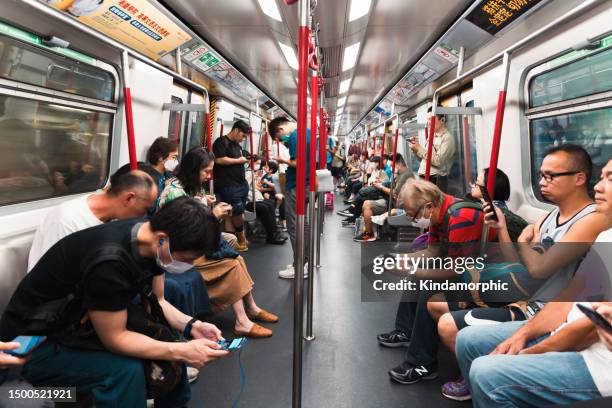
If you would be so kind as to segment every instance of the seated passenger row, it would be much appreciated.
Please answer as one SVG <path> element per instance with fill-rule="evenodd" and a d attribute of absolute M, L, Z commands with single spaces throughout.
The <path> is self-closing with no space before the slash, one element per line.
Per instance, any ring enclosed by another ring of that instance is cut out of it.
<path fill-rule="evenodd" d="M 236 316 L 235 336 L 270 337 L 273 331 L 253 322 L 257 320 L 270 323 L 278 322 L 278 317 L 256 305 L 252 292 L 253 283 L 244 261 L 232 246 L 240 245 L 241 239 L 221 231 L 221 222 L 235 216 L 233 210 L 243 203 L 226 204 L 207 194 L 204 186 L 213 171 L 215 156 L 200 147 L 190 150 L 178 164 L 178 145 L 161 137 L 151 147 L 148 157 L 150 164 L 139 163 L 139 170 L 132 170 L 126 165 L 114 174 L 106 191 L 85 196 L 63 203 L 48 214 L 36 233 L 29 259 L 29 272 L 15 291 L 0 321 L 0 342 L 6 342 L 22 334 L 45 334 L 48 338 L 27 360 L 0 353 L 0 369 L 10 365 L 23 365 L 23 377 L 36 386 L 76 386 L 78 393 L 92 393 L 97 406 L 144 406 L 147 398 L 154 398 L 160 406 L 183 406 L 190 398 L 188 382 L 196 379 L 198 367 L 228 354 L 220 349 L 221 331 L 213 325 L 198 319 L 231 306 Z M 190 342 L 176 343 L 178 331 Z M 0 343 L 2 349 L 14 349 L 16 344 Z M 150 219 L 134 218 L 143 216 L 152 212 Z"/>
<path fill-rule="evenodd" d="M 612 362 L 610 335 L 590 321 L 574 307 L 576 301 L 598 298 L 608 302 L 591 304 L 612 322 L 609 288 L 611 265 L 605 264 L 602 276 L 594 277 L 592 264 L 581 260 L 597 251 L 590 244 L 612 240 L 612 176 L 612 160 L 603 168 L 600 181 L 595 188 L 595 204 L 587 191 L 592 165 L 589 155 L 582 147 L 566 144 L 548 150 L 540 170 L 542 195 L 555 205 L 555 209 L 523 230 L 514 246 L 510 225 L 519 221 L 498 202 L 499 207 L 459 206 L 462 201 L 444 193 L 428 181 L 407 179 L 398 196 L 406 216 L 419 226 L 428 228 L 428 243 L 425 249 L 410 253 L 412 257 L 463 257 L 473 255 L 480 246 L 483 224 L 490 226 L 489 241 L 500 242 L 494 249 L 490 244 L 485 268 L 476 275 L 471 270 L 460 275 L 453 270 L 420 268 L 414 273 L 400 270 L 396 272 L 417 280 L 484 282 L 503 279 L 513 288 L 492 301 L 482 292 L 460 293 L 456 291 L 421 291 L 411 294 L 398 308 L 395 330 L 378 336 L 379 344 L 389 347 L 408 346 L 405 362 L 388 372 L 392 380 L 402 384 L 410 384 L 438 377 L 437 348 L 439 339 L 457 354 L 463 377 L 442 387 L 443 396 L 458 400 L 474 399 L 474 406 L 539 406 L 612 396 L 612 378 L 607 372 Z M 499 196 L 507 179 L 498 173 L 495 198 L 508 198 Z M 585 279 L 596 280 L 597 292 L 585 292 Z M 486 184 L 486 171 L 477 182 Z"/>

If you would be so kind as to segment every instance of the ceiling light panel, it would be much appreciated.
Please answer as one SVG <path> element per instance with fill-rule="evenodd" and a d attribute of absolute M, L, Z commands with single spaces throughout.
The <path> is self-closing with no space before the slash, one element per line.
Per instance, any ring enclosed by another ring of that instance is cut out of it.
<path fill-rule="evenodd" d="M 358 42 L 346 48 L 345 47 L 342 69 L 344 72 L 354 67 L 356 63 L 360 45 L 360 42 Z"/>
<path fill-rule="evenodd" d="M 299 66 L 297 58 L 294 50 L 293 47 L 286 45 L 281 42 L 278 42 L 279 45 L 282 51 L 289 66 L 293 69 L 298 70 Z"/>
<path fill-rule="evenodd" d="M 371 0 L 351 0 L 351 3 L 349 15 L 349 22 L 354 21 L 368 14 L 371 4 Z"/>
<path fill-rule="evenodd" d="M 259 5 L 263 12 L 270 17 L 282 23 L 282 18 L 281 16 L 275 0 L 258 0 Z M 358 4 L 361 1 L 357 1 Z"/>
<path fill-rule="evenodd" d="M 346 80 L 345 80 L 340 83 L 338 93 L 341 94 L 348 92 L 348 91 L 350 88 L 351 81 L 352 79 L 350 78 Z"/>

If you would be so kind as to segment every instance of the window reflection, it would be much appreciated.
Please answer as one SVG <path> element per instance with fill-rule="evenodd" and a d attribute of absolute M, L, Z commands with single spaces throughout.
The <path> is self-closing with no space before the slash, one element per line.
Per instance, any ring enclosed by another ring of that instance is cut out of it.
<path fill-rule="evenodd" d="M 590 185 L 591 189 L 599 178 L 601 170 L 612 156 L 612 108 L 601 109 L 583 112 L 552 116 L 547 118 L 535 119 L 531 121 L 532 184 L 537 197 L 544 201 L 539 191 L 539 170 L 547 149 L 565 143 L 573 143 L 584 147 L 591 157 L 593 164 L 593 170 Z"/>
<path fill-rule="evenodd" d="M 101 187 L 107 176 L 112 114 L 97 112 L 51 103 L 9 96 L 0 96 L 0 205 L 10 204 L 62 195 L 91 191 Z"/>

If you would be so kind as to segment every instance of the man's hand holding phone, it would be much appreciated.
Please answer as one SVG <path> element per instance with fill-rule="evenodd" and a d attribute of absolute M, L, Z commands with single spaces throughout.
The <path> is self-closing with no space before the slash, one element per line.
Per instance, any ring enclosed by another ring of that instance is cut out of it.
<path fill-rule="evenodd" d="M 21 347 L 21 344 L 17 342 L 10 342 L 8 343 L 0 342 L 0 369 L 5 369 L 11 366 L 16 366 L 25 364 L 27 361 L 27 357 L 19 357 L 8 354 L 3 351 L 15 350 Z"/>
<path fill-rule="evenodd" d="M 199 369 L 211 362 L 219 358 L 224 357 L 231 353 L 228 351 L 221 350 L 221 346 L 215 341 L 203 338 L 201 339 L 197 339 L 184 343 L 178 343 L 180 347 L 179 356 L 180 359 L 189 365 Z"/>

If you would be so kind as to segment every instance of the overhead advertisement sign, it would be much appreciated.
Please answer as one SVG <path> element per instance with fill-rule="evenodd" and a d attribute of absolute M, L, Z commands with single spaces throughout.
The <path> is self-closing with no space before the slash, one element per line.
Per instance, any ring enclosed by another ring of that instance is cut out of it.
<path fill-rule="evenodd" d="M 147 0 L 40 0 L 70 14 L 86 25 L 97 30 L 154 60 L 158 59 L 193 38 Z"/>
<path fill-rule="evenodd" d="M 471 22 L 488 33 L 494 35 L 500 31 L 543 0 L 484 0 L 467 16 L 467 20 Z"/>

